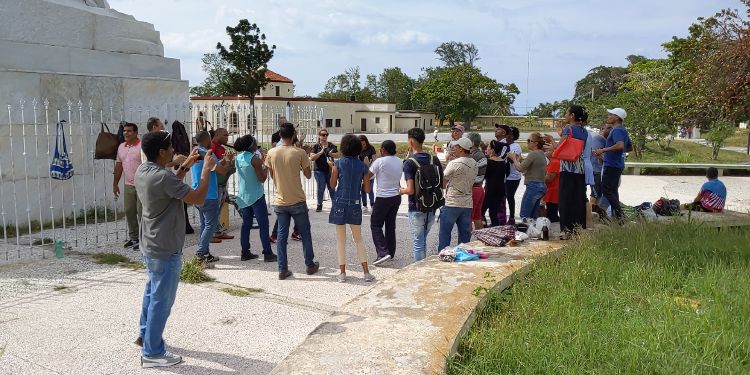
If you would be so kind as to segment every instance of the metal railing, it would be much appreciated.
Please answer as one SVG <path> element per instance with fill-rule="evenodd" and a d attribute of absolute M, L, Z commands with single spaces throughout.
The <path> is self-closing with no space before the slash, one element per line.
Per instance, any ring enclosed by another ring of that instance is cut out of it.
<path fill-rule="evenodd" d="M 52 107 L 49 101 L 33 99 L 7 105 L 5 113 L 0 113 L 0 181 L 0 264 L 22 259 L 50 257 L 51 251 L 50 243 L 60 239 L 75 248 L 109 245 L 126 240 L 123 203 L 115 198 L 112 189 L 114 160 L 94 160 L 95 141 L 103 122 L 108 124 L 111 131 L 116 132 L 121 120 L 137 124 L 141 135 L 146 132 L 146 122 L 151 117 L 162 118 L 170 132 L 173 120 L 182 121 L 191 138 L 202 129 L 225 128 L 230 132 L 230 146 L 236 138 L 248 134 L 254 135 L 266 150 L 277 127 L 277 119 L 282 115 L 295 124 L 306 142 L 313 142 L 323 109 L 315 106 L 281 106 L 238 104 L 193 105 L 189 103 L 161 103 L 157 105 L 123 108 L 112 105 L 104 108 L 95 108 L 93 104 L 70 100 L 60 107 Z M 65 119 L 64 127 L 69 155 L 74 165 L 74 177 L 64 181 L 50 179 L 49 168 L 54 153 L 56 124 Z M 303 183 L 308 200 L 315 196 L 314 178 Z M 266 198 L 270 206 L 275 192 L 270 178 L 266 184 Z M 237 194 L 237 177 L 232 175 L 228 183 L 229 194 Z M 192 209 L 191 221 L 197 222 L 197 210 Z M 233 210 L 233 220 L 239 216 Z"/>

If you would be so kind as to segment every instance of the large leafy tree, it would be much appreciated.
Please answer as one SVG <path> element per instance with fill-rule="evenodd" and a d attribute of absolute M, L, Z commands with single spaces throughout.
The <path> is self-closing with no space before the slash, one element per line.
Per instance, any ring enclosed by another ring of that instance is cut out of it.
<path fill-rule="evenodd" d="M 551 102 L 541 103 L 531 110 L 528 114 L 532 116 L 543 117 L 560 117 L 570 105 L 570 101 L 566 99 L 564 100 Z"/>
<path fill-rule="evenodd" d="M 323 89 L 325 90 L 318 95 L 322 98 L 337 99 L 347 100 L 352 95 L 359 99 L 359 94 L 362 92 L 360 68 L 356 66 L 348 68 L 342 73 L 330 78 Z"/>
<path fill-rule="evenodd" d="M 241 19 L 236 27 L 227 27 L 226 31 L 230 38 L 230 44 L 228 48 L 217 42 L 218 54 L 225 64 L 224 74 L 225 78 L 219 81 L 219 86 L 223 92 L 233 95 L 240 95 L 249 97 L 254 105 L 254 98 L 269 81 L 265 74 L 267 70 L 268 62 L 272 59 L 276 45 L 268 46 L 265 34 L 261 33 L 257 24 L 252 24 L 246 19 Z"/>
<path fill-rule="evenodd" d="M 597 98 L 603 96 L 612 96 L 617 94 L 619 88 L 626 80 L 627 68 L 621 67 L 598 66 L 590 70 L 586 76 L 577 82 L 574 94 L 574 99 L 583 100 L 590 98 Z"/>
<path fill-rule="evenodd" d="M 413 108 L 411 98 L 415 85 L 415 80 L 404 73 L 397 67 L 386 68 L 378 77 L 375 83 L 376 91 L 378 97 L 387 102 L 396 104 L 396 108 L 400 110 L 409 110 Z"/>
<path fill-rule="evenodd" d="M 441 43 L 434 52 L 438 55 L 438 59 L 444 63 L 446 67 L 454 67 L 464 65 L 469 65 L 474 66 L 475 62 L 480 59 L 477 47 L 472 43 L 467 43 L 452 41 L 448 42 Z"/>
<path fill-rule="evenodd" d="M 199 85 L 190 88 L 190 94 L 198 96 L 216 96 L 231 95 L 232 93 L 225 91 L 227 89 L 227 85 L 225 81 L 228 78 L 225 72 L 229 67 L 227 63 L 216 53 L 208 53 L 203 55 L 202 62 L 202 69 L 207 75 L 204 81 Z"/>

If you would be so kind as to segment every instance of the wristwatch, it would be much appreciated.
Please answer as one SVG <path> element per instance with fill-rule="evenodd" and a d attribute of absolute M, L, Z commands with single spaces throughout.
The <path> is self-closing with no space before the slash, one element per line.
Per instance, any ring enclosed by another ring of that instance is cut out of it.
<path fill-rule="evenodd" d="M 189 168 L 183 165 L 181 165 L 180 168 L 180 170 L 187 172 L 189 169 Z"/>

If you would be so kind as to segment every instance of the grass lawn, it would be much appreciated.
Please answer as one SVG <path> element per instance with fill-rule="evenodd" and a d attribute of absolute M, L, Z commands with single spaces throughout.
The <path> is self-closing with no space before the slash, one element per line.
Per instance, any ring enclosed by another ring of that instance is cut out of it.
<path fill-rule="evenodd" d="M 748 141 L 748 134 L 750 130 L 746 129 L 740 129 L 732 136 L 728 138 L 725 142 L 725 146 L 743 147 L 747 147 Z"/>
<path fill-rule="evenodd" d="M 675 224 L 659 225 L 640 224 L 623 228 L 614 228 L 586 235 L 579 241 L 572 243 L 562 256 L 540 260 L 530 273 L 505 292 L 492 292 L 473 327 L 460 342 L 458 355 L 448 362 L 448 374 L 553 373 L 587 374 L 596 373 L 672 374 L 701 373 L 750 374 L 750 251 L 747 244 L 748 230 L 718 230 L 695 225 Z"/>
<path fill-rule="evenodd" d="M 711 149 L 709 147 L 688 141 L 675 140 L 671 144 L 668 150 L 661 150 L 655 142 L 651 142 L 647 144 L 646 149 L 641 160 L 636 160 L 633 153 L 630 154 L 629 161 L 653 162 L 686 163 L 717 163 L 730 164 L 750 162 L 750 157 L 741 153 L 730 151 L 721 150 L 717 161 L 711 161 Z"/>

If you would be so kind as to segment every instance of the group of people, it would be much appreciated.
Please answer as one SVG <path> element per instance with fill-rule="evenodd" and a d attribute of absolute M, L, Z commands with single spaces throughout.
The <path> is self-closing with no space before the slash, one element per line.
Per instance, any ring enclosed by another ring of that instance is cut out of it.
<path fill-rule="evenodd" d="M 597 135 L 584 128 L 588 115 L 583 107 L 573 105 L 565 112 L 565 126 L 559 129 L 560 140 L 534 132 L 526 141 L 528 154 L 523 158 L 517 128 L 496 124 L 494 138 L 485 142 L 478 133 L 465 134 L 462 126 L 452 127 L 452 140 L 446 147 L 446 165 L 424 147 L 425 133 L 420 127 L 408 130 L 408 157 L 400 159 L 394 141 L 386 140 L 377 149 L 362 135 L 346 134 L 338 147 L 328 140 L 328 130 L 318 129 L 316 143 L 311 147 L 300 142 L 295 126 L 281 117 L 271 148 L 264 153 L 255 137 L 247 134 L 236 139 L 232 149 L 227 148 L 228 132 L 218 128 L 213 135 L 201 130 L 194 139 L 197 144 L 188 155 L 175 155 L 170 135 L 159 119 L 149 119 L 149 131 L 138 141 L 136 124 L 125 125 L 125 141 L 118 152 L 113 191 L 119 195 L 119 180 L 125 176 L 124 196 L 129 232 L 128 246 L 141 250 L 149 279 L 144 292 L 138 344 L 143 346 L 142 364 L 145 368 L 178 364 L 182 358 L 165 350 L 162 334 L 174 300 L 179 279 L 185 233 L 175 228 L 188 228 L 186 204 L 198 206 L 201 220 L 200 236 L 195 257 L 207 264 L 220 260 L 209 252 L 209 244 L 233 238 L 220 230 L 218 213 L 227 196 L 226 177 L 236 172 L 236 205 L 242 218 L 240 241 L 242 261 L 259 258 L 250 250 L 249 231 L 256 220 L 264 262 L 277 262 L 279 280 L 290 278 L 287 254 L 288 237 L 301 241 L 307 275 L 317 274 L 320 265 L 315 259 L 308 206 L 301 178 L 317 180 L 316 212 L 322 212 L 326 190 L 332 202 L 327 222 L 335 226 L 339 282 L 347 282 L 346 255 L 347 233 L 352 237 L 367 282 L 375 279 L 369 271 L 367 251 L 362 235 L 363 214 L 371 205 L 370 226 L 378 266 L 396 256 L 396 220 L 403 194 L 407 196 L 413 258 L 416 262 L 427 256 L 427 238 L 439 208 L 438 251 L 451 245 L 454 226 L 458 232 L 457 243 L 470 242 L 472 229 L 516 223 L 514 195 L 522 179 L 526 187 L 520 206 L 520 221 L 536 219 L 543 210 L 551 221 L 560 221 L 563 240 L 586 225 L 587 202 L 586 187 L 591 185 L 595 210 L 606 211 L 609 207 L 615 220 L 623 218 L 617 189 L 624 165 L 624 153 L 631 145 L 623 121 L 627 114 L 621 107 L 610 110 L 606 124 Z M 276 189 L 271 206 L 277 217 L 271 232 L 264 184 L 270 176 Z M 708 202 L 717 202 L 716 187 L 710 184 L 700 196 Z M 192 185 L 183 182 L 186 172 L 192 172 Z M 276 255 L 271 248 L 275 241 Z"/>

